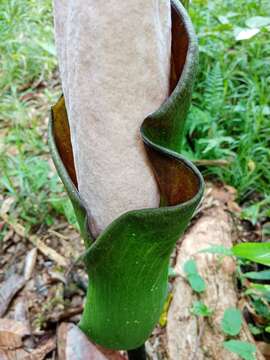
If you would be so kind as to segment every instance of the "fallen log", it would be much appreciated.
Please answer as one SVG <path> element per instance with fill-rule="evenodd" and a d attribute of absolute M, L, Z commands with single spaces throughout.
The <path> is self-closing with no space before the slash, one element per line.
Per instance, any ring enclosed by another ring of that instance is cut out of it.
<path fill-rule="evenodd" d="M 237 307 L 238 301 L 234 278 L 235 262 L 232 257 L 225 257 L 222 261 L 218 261 L 217 255 L 199 252 L 211 246 L 222 246 L 230 248 L 232 244 L 232 232 L 233 226 L 231 217 L 226 209 L 227 193 L 226 196 L 214 196 L 213 206 L 204 210 L 200 217 L 185 235 L 176 261 L 175 270 L 178 275 L 174 283 L 173 299 L 168 312 L 167 321 L 168 357 L 172 360 L 178 359 L 185 360 L 221 360 L 228 360 L 239 359 L 239 357 L 227 351 L 223 346 L 226 336 L 222 333 L 220 324 L 225 310 L 229 307 Z M 199 295 L 193 292 L 186 280 L 183 268 L 184 263 L 192 258 L 195 260 L 200 274 L 203 278 L 207 286 L 206 291 Z M 193 302 L 198 300 L 203 301 L 209 308 L 214 310 L 213 315 L 207 318 L 197 317 L 190 313 Z M 248 326 L 245 322 L 237 339 L 254 343 L 253 337 L 249 332 Z M 260 360 L 265 359 L 258 349 L 255 359 Z M 212 195 L 216 192 L 212 190 Z"/>

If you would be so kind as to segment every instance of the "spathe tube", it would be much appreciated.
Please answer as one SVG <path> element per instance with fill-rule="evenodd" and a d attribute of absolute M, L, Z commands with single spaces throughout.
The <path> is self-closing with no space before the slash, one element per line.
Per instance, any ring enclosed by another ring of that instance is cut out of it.
<path fill-rule="evenodd" d="M 138 347 L 147 339 L 160 316 L 167 292 L 169 259 L 176 242 L 183 233 L 202 197 L 204 185 L 201 174 L 193 164 L 180 155 L 185 118 L 189 107 L 197 60 L 197 42 L 191 22 L 184 8 L 177 0 L 172 0 L 172 48 L 171 95 L 159 109 L 144 120 L 140 130 L 145 148 L 154 171 L 161 195 L 161 208 L 128 211 L 115 220 L 95 239 L 91 235 L 88 224 L 91 214 L 91 209 L 87 209 L 77 190 L 77 183 L 69 131 L 68 121 L 63 96 L 53 108 L 49 131 L 49 142 L 54 162 L 74 207 L 87 250 L 84 258 L 89 278 L 89 284 L 84 312 L 79 326 L 93 341 L 105 347 L 115 349 L 132 349 Z"/>
<path fill-rule="evenodd" d="M 62 85 L 69 122 L 79 192 L 87 205 L 91 210 L 91 230 L 96 237 L 117 217 L 128 211 L 143 208 L 159 207 L 159 191 L 141 140 L 139 130 L 143 119 L 158 108 L 169 95 L 169 87 L 171 44 L 171 17 L 170 0 L 110 0 L 105 2 L 94 0 L 54 0 L 55 37 Z"/>

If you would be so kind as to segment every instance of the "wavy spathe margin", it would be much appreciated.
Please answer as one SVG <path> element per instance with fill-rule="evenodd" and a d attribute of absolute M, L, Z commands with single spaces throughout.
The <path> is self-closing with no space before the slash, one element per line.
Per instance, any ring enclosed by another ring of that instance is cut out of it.
<path fill-rule="evenodd" d="M 94 240 L 89 229 L 88 223 L 91 219 L 91 214 L 78 192 L 68 121 L 63 96 L 53 108 L 49 131 L 49 142 L 54 163 L 72 201 L 84 240 L 88 251 L 84 258 L 89 278 L 89 284 L 84 312 L 79 326 L 93 341 L 108 348 L 117 349 L 132 349 L 138 347 L 147 339 L 160 316 L 167 292 L 169 259 L 176 242 L 183 233 L 202 197 L 204 185 L 201 174 L 193 164 L 180 155 L 185 119 L 189 106 L 197 59 L 197 44 L 193 28 L 185 9 L 177 0 L 172 0 L 172 52 L 171 95 L 159 109 L 144 120 L 141 129 L 142 137 L 159 186 L 161 197 L 161 208 L 129 211 L 116 219 Z"/>

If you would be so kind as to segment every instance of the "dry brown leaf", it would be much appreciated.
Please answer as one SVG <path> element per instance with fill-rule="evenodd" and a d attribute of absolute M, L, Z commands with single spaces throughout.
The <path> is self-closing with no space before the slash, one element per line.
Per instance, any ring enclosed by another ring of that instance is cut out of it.
<path fill-rule="evenodd" d="M 4 350 L 0 349 L 0 360 L 26 360 L 26 358 L 29 354 L 29 353 L 22 349 L 10 350 Z"/>
<path fill-rule="evenodd" d="M 58 329 L 57 333 L 58 355 L 58 359 L 61 360 L 108 360 L 96 347 L 95 345 L 90 342 L 90 341 L 76 325 L 69 323 L 61 323 Z"/>
<path fill-rule="evenodd" d="M 24 277 L 26 281 L 30 279 L 36 263 L 37 257 L 37 248 L 33 248 L 33 249 L 29 251 L 25 259 L 24 276 Z"/>
<path fill-rule="evenodd" d="M 14 230 L 12 229 L 10 229 L 5 235 L 2 241 L 4 242 L 2 243 L 4 243 L 10 240 L 12 237 L 14 233 Z"/>
<path fill-rule="evenodd" d="M 26 299 L 22 296 L 23 297 L 18 297 L 15 302 L 14 309 L 14 315 L 13 313 L 14 320 L 22 322 L 28 329 L 30 334 L 31 332 L 31 327 L 29 319 L 28 305 Z"/>
<path fill-rule="evenodd" d="M 11 276 L 1 285 L 0 292 L 0 316 L 3 316 L 8 308 L 9 305 L 14 296 L 25 284 L 25 280 L 22 276 L 15 274 Z"/>
<path fill-rule="evenodd" d="M 8 134 L 8 130 L 9 131 L 7 127 L 5 128 L 0 129 L 0 152 L 3 152 L 6 146 L 5 139 Z"/>
<path fill-rule="evenodd" d="M 23 323 L 24 322 L 14 320 L 12 319 L 8 319 L 2 318 L 4 319 L 0 319 L 0 348 L 5 349 L 16 349 L 21 347 L 22 345 L 22 338 L 25 336 L 30 335 L 29 329 L 30 328 Z"/>
<path fill-rule="evenodd" d="M 51 352 L 55 349 L 56 349 L 56 341 L 55 337 L 48 339 L 47 341 L 42 344 L 38 346 L 38 348 L 34 350 L 29 354 L 26 356 L 21 359 L 23 360 L 43 360 L 47 354 L 48 354 Z M 75 356 L 74 360 L 77 359 Z"/>
<path fill-rule="evenodd" d="M 0 360 L 43 360 L 46 356 L 48 354 L 53 351 L 56 347 L 56 343 L 55 338 L 51 338 L 34 350 L 30 352 L 23 349 L 22 348 L 14 350 L 8 350 L 0 349 Z"/>
<path fill-rule="evenodd" d="M 241 211 L 241 209 L 237 203 L 235 201 L 237 194 L 237 193 L 236 189 L 228 185 L 223 185 L 225 186 L 215 186 L 211 188 L 211 195 L 222 205 L 229 210 L 233 212 L 237 212 Z"/>
<path fill-rule="evenodd" d="M 13 204 L 15 200 L 13 197 L 9 197 L 5 199 L 2 204 L 0 211 L 0 213 L 2 217 L 8 213 L 10 209 L 12 204 Z"/>

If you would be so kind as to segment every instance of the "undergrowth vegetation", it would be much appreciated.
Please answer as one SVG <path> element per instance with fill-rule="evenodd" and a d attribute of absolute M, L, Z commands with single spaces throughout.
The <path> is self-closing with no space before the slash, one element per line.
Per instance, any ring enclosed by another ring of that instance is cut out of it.
<path fill-rule="evenodd" d="M 26 227 L 32 230 L 44 224 L 50 225 L 53 221 L 53 213 L 56 209 L 57 213 L 66 214 L 72 223 L 74 218 L 69 201 L 63 192 L 63 188 L 51 165 L 47 144 L 47 125 L 50 105 L 56 100 L 60 93 L 60 89 L 55 78 L 56 59 L 53 41 L 53 29 L 51 0 L 40 1 L 26 0 L 5 0 L 0 3 L 0 98 L 0 185 L 1 201 L 11 199 L 10 210 L 11 217 L 21 219 Z M 6 233 L 2 230 L 1 237 Z"/>
<path fill-rule="evenodd" d="M 211 164 L 211 160 L 222 160 L 221 166 L 215 166 L 215 161 L 205 169 L 205 174 L 211 174 L 238 189 L 238 201 L 246 206 L 256 202 L 256 206 L 250 209 L 249 216 L 269 216 L 270 192 L 270 171 L 269 167 L 270 155 L 270 70 L 269 66 L 270 54 L 270 18 L 265 16 L 270 14 L 270 3 L 266 0 L 210 1 L 194 0 L 190 8 L 190 13 L 198 35 L 200 50 L 200 58 L 198 75 L 193 96 L 193 105 L 189 115 L 187 129 L 186 152 L 189 157 L 196 160 L 207 159 Z M 254 33 L 259 29 L 257 34 L 253 36 L 250 30 Z M 241 40 L 244 36 L 250 38 Z"/>
<path fill-rule="evenodd" d="M 269 59 L 270 61 L 269 25 L 265 19 L 263 24 L 254 22 L 259 29 L 257 34 L 245 40 L 239 40 L 239 32 L 249 26 L 255 16 L 264 16 L 270 13 L 270 3 L 266 0 L 257 1 L 253 0 L 219 1 L 194 0 L 191 4 L 190 11 L 199 39 L 200 51 L 200 61 L 198 75 L 193 97 L 193 104 L 188 118 L 185 154 L 195 161 L 208 160 L 208 166 L 201 167 L 206 175 L 211 175 L 237 188 L 240 203 L 247 207 L 244 216 L 254 222 L 269 215 L 270 192 L 269 188 L 270 176 L 269 162 L 270 158 L 270 97 L 269 93 L 270 77 Z M 0 99 L 0 191 L 3 196 L 2 201 L 7 196 L 13 197 L 14 214 L 22 219 L 30 226 L 41 225 L 44 221 L 49 225 L 53 220 L 53 210 L 64 214 L 72 220 L 72 213 L 66 196 L 62 194 L 63 189 L 51 167 L 46 140 L 49 108 L 60 94 L 53 37 L 52 7 L 51 0 L 5 0 L 0 2 Z"/>
<path fill-rule="evenodd" d="M 222 271 L 220 266 L 225 257 L 233 256 L 237 265 L 237 269 L 235 275 L 237 282 L 241 299 L 248 303 L 248 307 L 244 306 L 242 312 L 238 308 L 230 307 L 225 309 L 220 326 L 221 331 L 226 337 L 226 341 L 223 342 L 223 347 L 229 351 L 238 355 L 241 359 L 248 360 L 255 360 L 256 346 L 249 342 L 240 340 L 239 337 L 244 318 L 248 326 L 256 341 L 263 341 L 269 344 L 270 340 L 270 310 L 269 306 L 270 296 L 270 288 L 269 284 L 270 276 L 270 272 L 269 268 L 270 262 L 269 253 L 270 247 L 270 243 L 240 243 L 230 248 L 226 248 L 222 246 L 214 246 L 201 250 L 200 253 L 206 253 L 216 255 L 215 268 L 216 272 Z M 184 263 L 183 268 L 187 281 L 192 288 L 193 292 L 197 294 L 199 300 L 194 301 L 193 305 L 190 310 L 191 314 L 200 317 L 208 318 L 211 324 L 212 318 L 216 310 L 208 307 L 202 300 L 200 296 L 204 293 L 209 284 L 202 278 L 198 271 L 196 261 L 191 258 Z"/>

